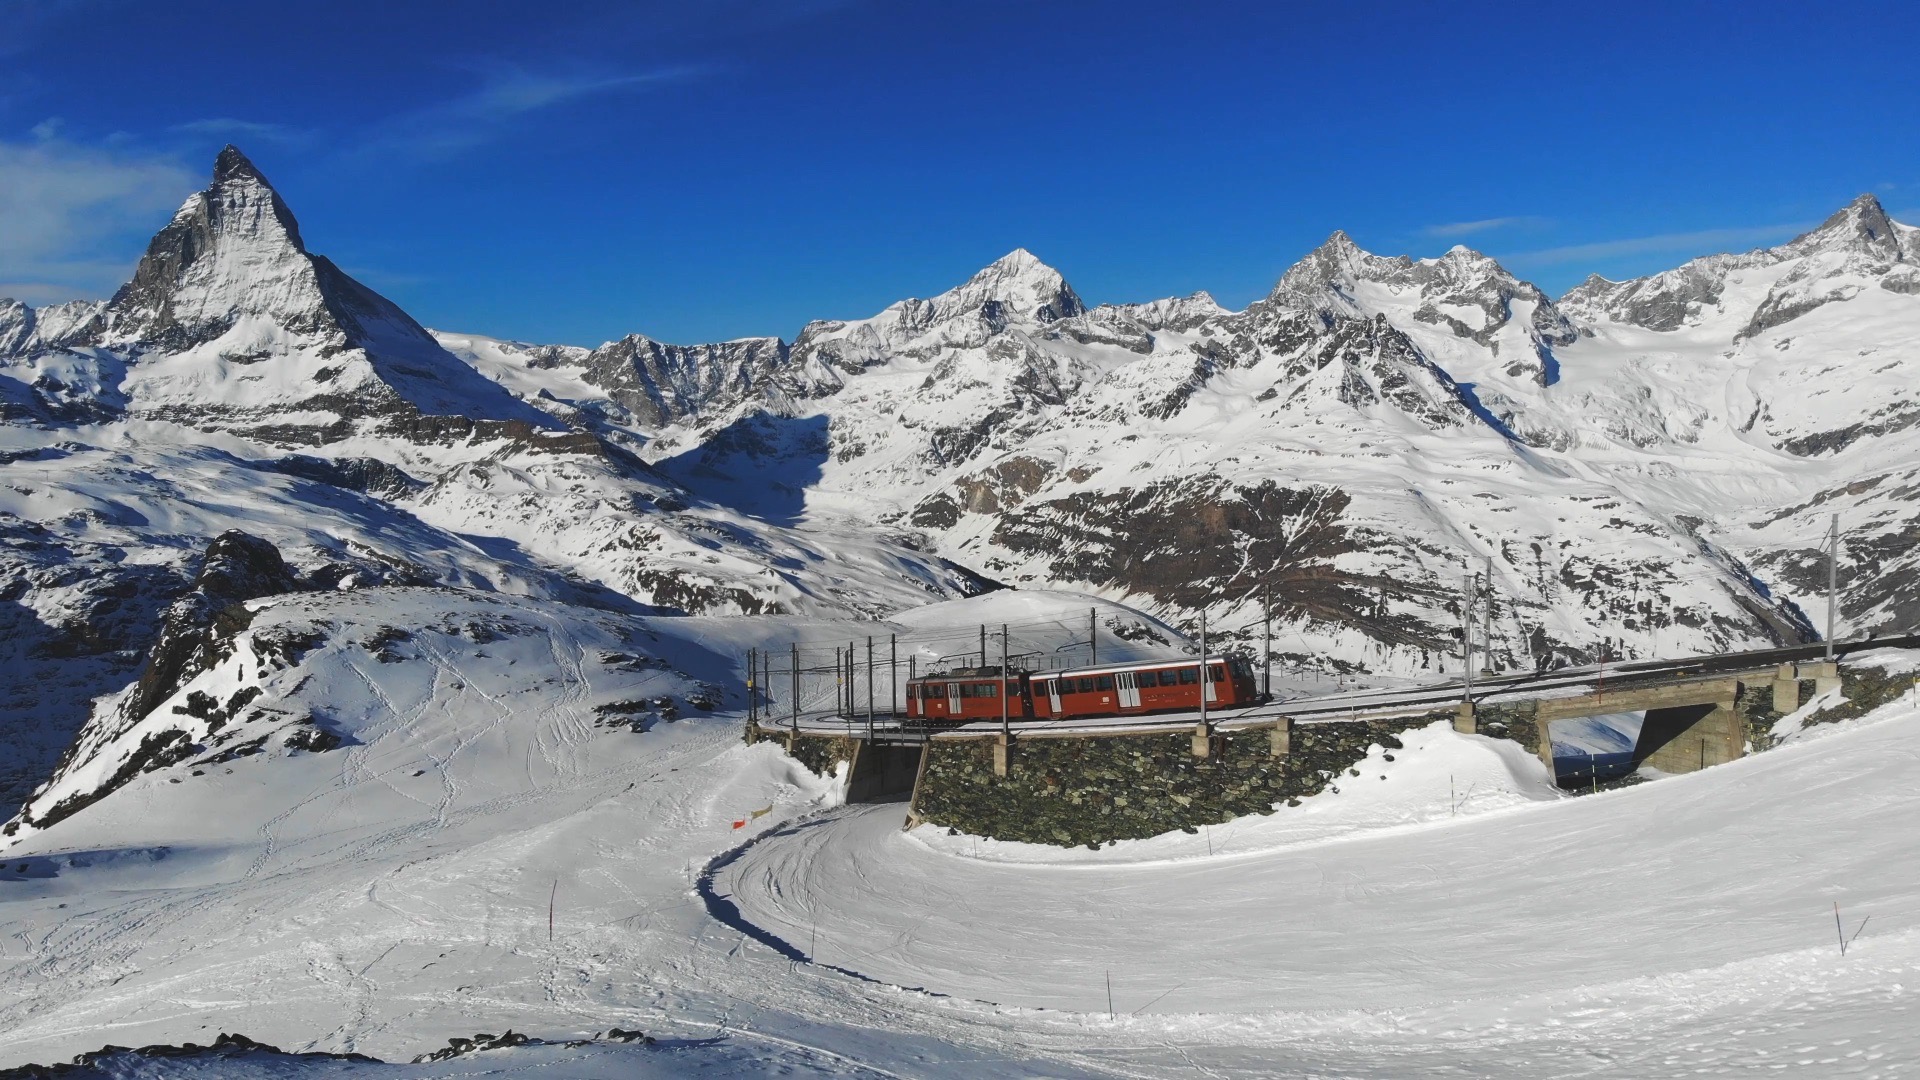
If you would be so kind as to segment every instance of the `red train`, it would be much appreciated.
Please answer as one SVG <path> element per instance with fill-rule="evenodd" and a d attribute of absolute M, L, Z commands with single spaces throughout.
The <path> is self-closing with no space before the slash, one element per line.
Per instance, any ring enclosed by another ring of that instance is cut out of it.
<path fill-rule="evenodd" d="M 1006 677 L 998 666 L 963 669 L 916 678 L 907 682 L 907 716 L 915 719 L 961 723 L 1002 718 L 1002 695 L 1006 696 L 1006 716 L 1019 720 L 1114 716 L 1199 710 L 1200 704 L 1200 666 L 1199 661 L 1157 660 L 1044 672 L 1014 671 Z M 1258 693 L 1250 666 L 1238 657 L 1210 656 L 1207 708 L 1233 709 L 1258 703 Z"/>

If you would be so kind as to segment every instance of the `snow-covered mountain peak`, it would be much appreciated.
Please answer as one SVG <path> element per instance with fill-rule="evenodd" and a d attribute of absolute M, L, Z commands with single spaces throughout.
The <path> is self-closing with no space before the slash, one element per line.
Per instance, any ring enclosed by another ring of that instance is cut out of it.
<path fill-rule="evenodd" d="M 1904 248 L 1900 228 L 1887 214 L 1879 200 L 1869 192 L 1861 195 L 1832 215 L 1816 229 L 1801 236 L 1777 250 L 1782 257 L 1791 258 L 1826 252 L 1839 252 L 1864 255 L 1885 262 L 1893 262 L 1913 258 L 1915 253 Z"/>
<path fill-rule="evenodd" d="M 150 243 L 132 278 L 103 306 L 77 302 L 35 311 L 13 306 L 0 311 L 0 354 L 72 371 L 29 375 L 18 413 L 39 418 L 77 415 L 62 396 L 75 383 L 99 386 L 87 415 L 103 420 L 123 410 L 146 419 L 172 420 L 205 429 L 238 431 L 281 444 L 308 445 L 340 441 L 367 427 L 434 442 L 467 437 L 484 421 L 515 421 L 546 428 L 554 423 L 453 356 L 401 309 L 307 249 L 294 214 L 259 169 L 231 145 L 218 154 L 208 188 L 189 197 Z"/>
<path fill-rule="evenodd" d="M 1383 317 L 1403 331 L 1414 334 L 1424 350 L 1441 354 L 1454 352 L 1449 340 L 1465 341 L 1489 350 L 1507 376 L 1546 385 L 1556 378 L 1551 348 L 1574 341 L 1576 330 L 1539 288 L 1514 276 L 1495 259 L 1459 244 L 1437 258 L 1383 257 L 1364 251 L 1343 231 L 1338 231 L 1285 272 L 1266 302 L 1273 307 L 1322 316 Z"/>
<path fill-rule="evenodd" d="M 1082 314 L 1086 309 L 1080 298 L 1057 270 L 1043 262 L 1024 248 L 1017 248 L 976 273 L 966 283 L 934 298 L 931 302 L 943 318 L 975 312 L 987 313 L 988 317 L 1042 324 Z"/>
<path fill-rule="evenodd" d="M 1564 309 L 1590 324 L 1611 321 L 1658 331 L 1672 331 L 1720 319 L 1738 320 L 1736 340 L 1751 338 L 1834 302 L 1851 300 L 1867 293 L 1920 294 L 1920 231 L 1892 220 L 1874 195 L 1864 193 L 1829 217 L 1822 225 L 1781 246 L 1737 254 L 1712 255 L 1694 259 L 1673 270 L 1618 283 L 1593 275 L 1559 300 Z"/>

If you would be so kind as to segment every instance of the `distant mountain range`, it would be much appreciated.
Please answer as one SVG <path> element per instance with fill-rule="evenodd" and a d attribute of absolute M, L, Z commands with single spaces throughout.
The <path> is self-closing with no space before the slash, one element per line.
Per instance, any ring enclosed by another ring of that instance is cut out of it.
<path fill-rule="evenodd" d="M 1270 590 L 1281 662 L 1406 675 L 1455 668 L 1463 580 L 1491 565 L 1493 655 L 1503 668 L 1808 639 L 1823 625 L 1827 515 L 1844 519 L 1843 631 L 1911 625 L 1920 614 L 1913 550 L 1920 486 L 1920 235 L 1863 195 L 1809 234 L 1775 249 L 1709 257 L 1633 282 L 1592 278 L 1557 300 L 1465 247 L 1428 260 L 1370 255 L 1338 231 L 1242 312 L 1205 295 L 1089 307 L 1056 270 L 1017 250 L 939 297 L 904 300 L 865 320 L 808 323 L 795 337 L 673 346 L 635 334 L 590 350 L 432 331 L 307 248 L 290 208 L 246 157 L 229 147 L 111 301 L 35 308 L 0 299 L 0 654 L 20 678 L 0 703 L 0 726 L 24 751 L 0 782 L 0 803 L 25 797 L 105 695 L 139 675 L 162 631 L 205 633 L 203 560 L 217 537 L 240 553 L 255 539 L 285 562 L 250 579 L 306 590 L 427 583 L 532 596 L 585 607 L 719 614 L 875 615 L 999 586 L 1082 589 L 1191 625 L 1204 609 L 1216 634 L 1258 645 L 1263 593 Z M 145 695 L 122 696 L 95 719 L 121 731 Z"/>

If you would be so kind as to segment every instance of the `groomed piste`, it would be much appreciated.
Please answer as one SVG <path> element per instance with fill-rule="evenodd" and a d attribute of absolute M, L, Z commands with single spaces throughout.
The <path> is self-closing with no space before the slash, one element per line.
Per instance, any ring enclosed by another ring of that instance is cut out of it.
<path fill-rule="evenodd" d="M 749 646 L 853 630 L 844 622 L 588 617 L 542 600 L 400 589 L 258 602 L 251 635 L 319 634 L 288 667 L 216 666 L 185 687 L 260 688 L 255 705 L 307 717 L 345 740 L 325 753 L 277 745 L 221 763 L 187 762 L 142 775 L 83 811 L 0 851 L 0 1067 L 64 1060 L 107 1044 L 206 1042 L 234 1030 L 292 1051 L 360 1052 L 383 1062 L 249 1060 L 242 1075 L 489 1075 L 1178 1076 L 1213 1070 L 1340 1077 L 1765 1074 L 1896 1076 L 1920 1054 L 1912 1010 L 1920 962 L 1916 757 L 1920 708 L 1901 700 L 1845 724 L 1789 725 L 1787 745 L 1710 771 L 1577 799 L 1552 792 L 1536 761 L 1506 744 L 1422 728 L 1299 808 L 1203 830 L 1079 851 L 999 844 L 927 829 L 903 834 L 901 806 L 841 807 L 837 787 L 766 744 L 744 745 L 731 707 L 636 723 L 602 706 L 697 697 Z M 547 1042 L 449 1062 L 404 1064 L 459 1037 L 510 1029 Z M 142 1058 L 114 1075 L 223 1075 L 211 1064 Z M 656 1036 L 653 1046 L 585 1041 L 615 1026 Z M 1835 901 L 1850 932 L 1871 919 L 1843 958 L 1834 936 Z"/>

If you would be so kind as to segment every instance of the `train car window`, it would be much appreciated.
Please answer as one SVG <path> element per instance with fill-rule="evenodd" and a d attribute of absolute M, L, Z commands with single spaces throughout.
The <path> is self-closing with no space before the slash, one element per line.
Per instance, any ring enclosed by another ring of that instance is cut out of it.
<path fill-rule="evenodd" d="M 1110 675 L 1097 676 L 1096 683 L 1096 689 L 1104 691 L 1111 691 L 1114 687 L 1114 678 Z"/>
<path fill-rule="evenodd" d="M 1195 684 L 1198 682 L 1198 676 L 1196 670 L 1189 668 L 1181 668 L 1178 673 L 1179 681 L 1182 685 Z"/>
<path fill-rule="evenodd" d="M 1083 693 L 1089 693 L 1094 691 L 1094 679 L 1091 677 L 1082 677 L 1078 679 L 1078 692 Z"/>
<path fill-rule="evenodd" d="M 979 697 L 998 697 L 994 684 L 986 683 L 980 684 L 973 684 L 974 696 Z"/>
<path fill-rule="evenodd" d="M 1218 683 L 1226 681 L 1226 674 L 1223 666 L 1219 665 L 1212 665 L 1210 669 L 1212 681 Z"/>

